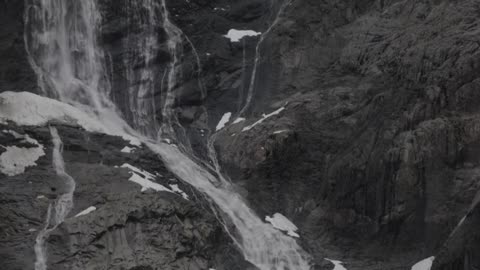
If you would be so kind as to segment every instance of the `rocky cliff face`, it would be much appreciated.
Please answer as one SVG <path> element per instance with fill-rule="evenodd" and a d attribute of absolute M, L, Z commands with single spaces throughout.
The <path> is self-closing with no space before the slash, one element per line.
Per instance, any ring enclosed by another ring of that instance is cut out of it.
<path fill-rule="evenodd" d="M 480 268 L 479 159 L 479 51 L 480 4 L 472 0 L 446 1 L 372 1 L 265 0 L 166 1 L 171 20 L 189 39 L 182 42 L 182 55 L 178 64 L 181 75 L 173 87 L 175 94 L 174 110 L 198 157 L 208 159 L 208 140 L 216 148 L 223 169 L 260 217 L 282 212 L 299 227 L 301 245 L 311 254 L 317 269 L 333 269 L 324 258 L 341 259 L 348 269 L 407 269 L 424 258 L 436 256 L 432 269 L 445 270 Z M 67 170 L 78 183 L 73 212 L 48 241 L 50 269 L 246 269 L 250 266 L 242 258 L 200 194 L 173 177 L 155 155 L 143 147 L 128 153 L 120 152 L 128 144 L 120 138 L 86 132 L 74 127 L 60 127 L 59 132 L 64 141 Z M 112 98 L 129 122 L 149 129 L 157 121 L 162 122 L 162 108 L 150 105 L 163 103 L 166 86 L 165 77 L 172 60 L 159 6 L 137 5 L 128 1 L 100 0 L 99 4 L 102 15 L 100 44 L 108 54 L 106 60 L 112 84 Z M 18 127 L 9 122 L 0 128 L 29 135 L 45 146 L 45 155 L 24 173 L 14 176 L 0 175 L 1 212 L 0 254 L 9 269 L 32 269 L 36 231 L 40 230 L 49 204 L 62 190 L 51 168 L 51 145 L 47 127 Z M 23 1 L 2 1 L 2 33 L 0 40 L 0 91 L 37 91 L 36 78 L 25 55 L 23 39 Z M 127 169 L 115 168 L 126 163 L 160 175 L 155 180 L 165 185 L 178 184 L 189 196 L 189 202 L 177 194 L 162 192 L 140 192 L 140 185 L 127 181 L 132 174 Z M 232 42 L 223 36 L 231 29 L 249 29 L 267 34 Z M 25 146 L 23 141 L 8 133 L 0 133 L 0 145 L 5 146 Z M 139 114 L 132 106 L 151 116 L 152 122 L 136 123 Z M 216 132 L 217 124 L 226 113 L 233 113 L 224 128 Z M 73 216 L 91 205 L 98 209 L 86 216 Z M 154 92 L 142 93 L 143 86 L 154 84 Z M 153 16 L 151 21 L 140 15 L 150 12 Z M 145 39 L 145 33 L 151 33 L 155 40 Z"/>
<path fill-rule="evenodd" d="M 23 1 L 16 1 L 2 0 L 0 4 L 1 11 L 0 16 L 0 24 L 2 28 L 0 39 L 0 57 L 2 64 L 0 68 L 0 88 L 3 91 L 25 91 L 34 92 L 38 89 L 36 76 L 33 71 L 29 63 L 25 50 L 23 34 L 24 32 L 23 28 L 24 24 L 23 17 L 25 7 Z"/>
<path fill-rule="evenodd" d="M 215 218 L 209 211 L 209 206 L 196 191 L 179 182 L 162 164 L 156 155 L 143 148 L 136 147 L 129 153 L 121 150 L 130 145 L 121 138 L 97 134 L 90 134 L 73 127 L 59 126 L 59 133 L 65 146 L 63 154 L 67 171 L 76 182 L 74 206 L 66 220 L 50 235 L 47 245 L 48 255 L 48 269 L 155 269 L 159 267 L 163 269 L 206 269 L 214 267 L 221 269 L 244 269 L 248 267 L 234 247 Z M 8 177 L 3 176 L 0 186 L 2 214 L 0 252 L 4 269 L 32 269 L 35 261 L 34 246 L 38 233 L 43 228 L 49 206 L 65 190 L 65 184 L 52 167 L 52 144 L 48 128 L 24 128 L 0 125 L 2 143 L 7 147 L 33 147 L 12 135 L 12 130 L 18 134 L 27 134 L 43 147 L 45 155 L 39 158 L 36 165 L 24 173 Z M 132 176 L 145 177 L 146 172 L 156 173 L 155 182 L 167 187 L 173 184 L 185 191 L 185 195 L 142 189 L 141 185 L 131 180 Z M 142 172 L 132 172 L 125 164 L 141 168 Z"/>
<path fill-rule="evenodd" d="M 257 85 L 250 118 L 223 131 L 217 142 L 224 164 L 247 191 L 249 200 L 263 213 L 281 211 L 295 217 L 304 228 L 307 245 L 317 251 L 331 245 L 338 247 L 343 255 L 362 256 L 361 248 L 381 261 L 385 260 L 402 267 L 434 254 L 440 249 L 451 232 L 469 209 L 478 190 L 476 146 L 478 140 L 476 82 L 478 75 L 478 44 L 475 35 L 478 24 L 478 4 L 467 1 L 453 2 L 385 1 L 293 1 L 265 43 L 265 56 Z M 478 252 L 472 243 L 464 251 L 457 250 L 456 259 L 440 259 L 434 264 L 440 269 L 472 269 L 478 263 L 467 254 Z M 261 119 L 260 113 L 269 113 L 285 105 L 283 112 L 244 132 L 245 127 Z M 353 263 L 352 267 L 377 269 L 372 264 Z M 471 228 L 467 234 L 475 239 L 479 233 Z M 391 267 L 380 264 L 379 269 Z"/>

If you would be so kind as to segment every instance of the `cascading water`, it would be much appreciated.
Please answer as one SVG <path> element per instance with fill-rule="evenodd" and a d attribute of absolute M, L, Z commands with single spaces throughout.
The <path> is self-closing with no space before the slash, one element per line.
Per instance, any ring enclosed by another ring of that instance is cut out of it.
<path fill-rule="evenodd" d="M 156 78 L 159 71 L 152 65 L 157 56 L 160 46 L 157 35 L 158 29 L 157 24 L 160 19 L 161 8 L 157 1 L 151 0 L 144 0 L 142 1 L 127 1 L 126 12 L 126 18 L 129 27 L 127 37 L 124 46 L 126 52 L 123 58 L 125 69 L 125 76 L 128 83 L 127 89 L 128 93 L 128 113 L 131 119 L 130 121 L 133 127 L 140 132 L 150 137 L 155 135 L 158 130 L 156 116 L 155 91 L 157 84 L 162 87 L 162 81 L 158 82 Z"/>
<path fill-rule="evenodd" d="M 98 117 L 108 129 L 117 132 L 132 132 L 130 128 L 118 113 L 115 105 L 109 97 L 111 89 L 109 78 L 105 70 L 103 51 L 97 46 L 97 32 L 101 18 L 96 2 L 92 0 L 79 1 L 73 0 L 25 0 L 25 23 L 24 40 L 30 62 L 37 75 L 40 88 L 45 95 L 62 101 L 78 107 L 92 116 Z"/>
<path fill-rule="evenodd" d="M 178 122 L 174 113 L 173 108 L 172 110 L 175 100 L 175 96 L 174 89 L 177 84 L 177 71 L 179 63 L 179 57 L 182 52 L 182 31 L 169 21 L 169 15 L 165 0 L 161 0 L 161 4 L 163 21 L 163 26 L 168 37 L 167 45 L 171 56 L 173 57 L 169 67 L 167 78 L 167 90 L 162 110 L 162 124 L 160 130 L 159 136 L 166 136 L 171 138 L 175 138 L 175 131 L 173 125 Z"/>
<path fill-rule="evenodd" d="M 280 18 L 285 9 L 291 2 L 291 0 L 282 0 L 284 1 L 281 6 L 275 18 L 268 28 L 260 37 L 260 39 L 256 46 L 254 64 L 250 80 L 246 98 L 245 102 L 238 114 L 238 117 L 242 116 L 249 108 L 254 94 L 256 81 L 257 77 L 257 71 L 260 64 L 261 58 L 261 48 L 266 38 L 279 21 Z M 274 2 L 272 0 L 272 9 Z"/>
<path fill-rule="evenodd" d="M 242 251 L 246 259 L 262 270 L 305 270 L 310 269 L 306 253 L 299 247 L 295 240 L 274 229 L 268 224 L 264 223 L 247 205 L 243 199 L 234 190 L 233 186 L 224 182 L 219 188 L 211 183 L 217 182 L 215 177 L 206 170 L 188 158 L 174 146 L 168 145 L 150 145 L 151 149 L 160 154 L 163 159 L 170 170 L 182 179 L 210 197 L 215 203 L 227 216 L 235 226 L 238 237 L 233 236 L 235 242 Z"/>
<path fill-rule="evenodd" d="M 41 0 L 26 0 L 27 9 L 25 19 L 25 41 L 34 67 L 39 78 L 39 84 L 44 94 L 71 103 L 79 103 L 99 110 L 110 104 L 108 97 L 110 89 L 109 81 L 106 77 L 103 65 L 103 52 L 97 49 L 96 30 L 101 18 L 95 1 Z"/>
<path fill-rule="evenodd" d="M 65 187 L 65 193 L 61 194 L 54 203 L 53 208 L 50 204 L 48 209 L 44 227 L 39 233 L 36 238 L 34 249 L 36 257 L 35 264 L 35 270 L 47 270 L 47 254 L 45 244 L 45 242 L 53 231 L 63 222 L 73 207 L 73 195 L 75 188 L 75 182 L 73 178 L 66 173 L 62 154 L 63 150 L 63 144 L 56 128 L 50 126 L 50 131 L 54 147 L 52 155 L 53 166 L 57 175 L 64 181 Z"/>
<path fill-rule="evenodd" d="M 180 29 L 170 21 L 165 0 L 142 1 L 143 5 L 159 5 L 162 23 L 168 38 L 167 44 L 172 60 L 165 75 L 167 87 L 162 108 L 162 122 L 158 132 L 161 139 L 171 138 L 177 142 L 178 146 L 155 142 L 143 135 L 150 135 L 141 128 L 141 122 L 150 121 L 151 117 L 144 119 L 146 113 L 138 113 L 133 125 L 140 130 L 132 130 L 118 113 L 109 96 L 110 91 L 103 65 L 103 53 L 97 45 L 96 38 L 98 29 L 99 13 L 94 0 L 27 0 L 25 41 L 32 65 L 36 71 L 45 94 L 71 104 L 98 118 L 112 133 L 121 135 L 127 132 L 142 141 L 154 151 L 159 154 L 171 171 L 184 181 L 206 194 L 235 226 L 235 231 L 230 233 L 234 241 L 243 253 L 246 259 L 262 270 L 305 270 L 310 269 L 307 255 L 298 245 L 295 240 L 274 229 L 259 218 L 239 195 L 235 193 L 232 184 L 224 179 L 216 162 L 215 169 L 220 181 L 205 168 L 194 161 L 191 151 L 186 151 L 188 141 L 176 116 L 173 107 L 175 100 L 175 88 L 178 83 L 183 46 L 185 40 L 193 46 Z M 155 84 L 146 83 L 145 88 L 137 89 L 130 87 L 132 94 L 142 98 L 147 97 L 146 93 L 154 93 Z M 37 240 L 37 245 L 42 246 L 50 231 L 58 225 L 59 218 L 47 225 Z M 145 43 L 145 61 L 149 60 L 157 46 L 146 38 Z M 149 102 L 142 101 L 134 104 L 136 111 Z M 143 76 L 147 77 L 151 74 L 147 67 Z M 157 16 L 151 15 L 148 20 L 158 20 Z M 45 254 L 44 249 L 39 249 L 39 254 Z M 57 134 L 52 130 L 52 137 Z"/>

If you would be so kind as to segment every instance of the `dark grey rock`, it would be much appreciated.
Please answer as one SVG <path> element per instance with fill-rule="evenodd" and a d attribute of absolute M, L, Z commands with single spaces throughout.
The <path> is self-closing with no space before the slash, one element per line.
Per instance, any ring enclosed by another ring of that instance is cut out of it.
<path fill-rule="evenodd" d="M 349 270 L 382 270 L 407 269 L 420 260 L 436 254 L 435 270 L 478 269 L 478 206 L 471 207 L 479 187 L 479 145 L 478 112 L 480 97 L 478 28 L 480 5 L 474 0 L 443 1 L 383 0 L 338 1 L 298 0 L 288 4 L 260 48 L 260 57 L 253 101 L 244 115 L 247 121 L 226 127 L 219 133 L 215 144 L 223 167 L 260 216 L 281 212 L 299 225 L 302 245 L 314 257 L 315 269 L 332 269 L 324 257 L 343 260 Z M 142 194 L 134 190 L 126 172 L 112 167 L 127 162 L 164 175 L 159 181 L 169 182 L 172 177 L 154 154 L 143 148 L 130 155 L 118 152 L 125 144 L 120 138 L 83 132 L 66 127 L 59 130 L 65 141 L 66 168 L 86 186 L 79 188 L 78 211 L 94 202 L 104 209 L 83 218 L 85 224 L 70 218 L 49 243 L 58 267 L 75 262 L 81 268 L 89 257 L 104 264 L 107 259 L 127 269 L 155 269 L 144 260 L 167 267 L 190 265 L 194 269 L 215 266 L 219 269 L 246 269 L 243 262 L 231 245 L 205 206 L 203 210 L 170 194 Z M 249 37 L 232 44 L 223 36 L 232 28 L 266 32 L 284 1 L 174 0 L 167 2 L 172 21 L 187 35 L 198 53 L 202 69 L 200 73 L 191 46 L 185 42 L 180 68 L 183 72 L 175 89 L 177 96 L 174 108 L 197 154 L 206 157 L 206 138 L 225 112 L 237 113 L 242 107 L 249 87 L 258 37 Z M 47 203 L 31 200 L 38 192 L 50 199 L 56 198 L 59 188 L 47 156 L 39 160 L 37 167 L 28 169 L 26 174 L 0 181 L 2 223 L 1 255 L 13 269 L 31 268 L 31 248 L 34 235 L 24 236 L 29 227 L 41 225 Z M 139 70 L 149 64 L 158 75 L 151 79 L 160 87 L 146 99 L 162 105 L 162 76 L 171 60 L 166 44 L 166 34 L 160 25 L 155 25 L 160 45 L 153 60 L 147 64 L 129 53 L 130 43 L 138 38 L 139 25 L 122 19 L 129 16 L 128 1 L 102 0 L 102 47 L 109 52 L 108 64 L 112 67 L 113 98 L 127 120 L 133 122 L 127 93 L 126 66 Z M 22 1 L 5 1 L 1 22 L 9 26 L 0 40 L 0 59 L 5 59 L 0 70 L 0 90 L 36 90 L 35 79 L 23 52 Z M 47 146 L 50 140 L 46 128 L 24 129 Z M 247 131 L 241 129 L 283 106 L 285 110 Z M 108 216 L 108 226 L 94 223 L 100 214 Z M 121 244 L 109 254 L 106 238 Z M 449 236 L 466 213 L 470 215 L 454 235 Z M 1 136 L 1 143 L 8 145 L 18 143 L 8 136 Z M 137 247 L 137 237 L 155 238 Z M 160 108 L 148 113 L 161 122 Z M 170 243 L 168 249 L 160 251 L 158 240 Z M 19 185 L 26 179 L 33 183 L 31 189 Z M 201 228 L 194 230 L 184 220 Z M 205 96 L 198 94 L 203 83 Z M 91 237 L 94 245 L 82 241 Z M 189 186 L 181 186 L 187 191 L 194 192 Z M 153 229 L 166 230 L 157 235 Z M 148 83 L 137 78 L 137 84 Z M 89 235 L 94 230 L 99 238 Z M 135 255 L 135 247 L 143 254 Z"/>
<path fill-rule="evenodd" d="M 0 27 L 2 30 L 0 33 L 0 63 L 0 91 L 19 91 L 38 92 L 37 80 L 35 74 L 30 66 L 25 50 L 24 39 L 24 20 L 23 22 L 25 8 L 24 1 L 18 1 L 4 0 L 0 2 Z"/>
<path fill-rule="evenodd" d="M 210 269 L 244 269 L 248 266 L 212 214 L 207 203 L 199 200 L 200 196 L 190 187 L 179 182 L 166 169 L 158 157 L 143 146 L 130 154 L 119 152 L 128 143 L 121 138 L 98 134 L 91 134 L 72 127 L 57 127 L 65 146 L 64 155 L 67 171 L 75 180 L 74 207 L 65 221 L 50 236 L 47 243 L 48 269 L 142 269 Z M 58 178 L 52 167 L 51 154 L 51 145 L 48 128 L 21 128 L 0 126 L 0 130 L 6 128 L 29 134 L 45 146 L 46 155 L 37 161 L 37 166 L 27 168 L 26 173 L 10 177 L 0 175 L 0 213 L 3 219 L 0 223 L 0 254 L 2 258 L 2 269 L 33 269 L 35 255 L 33 250 L 36 235 L 43 227 L 48 206 L 63 192 L 63 181 Z M 192 199 L 188 201 L 177 194 L 149 190 L 141 192 L 141 186 L 129 181 L 130 175 L 127 169 L 119 168 L 123 163 L 128 163 L 158 175 L 156 181 L 166 186 L 170 183 L 177 183 Z M 95 211 L 83 216 L 74 216 L 91 206 L 97 207 Z M 6 142 L 16 146 L 9 136 Z"/>

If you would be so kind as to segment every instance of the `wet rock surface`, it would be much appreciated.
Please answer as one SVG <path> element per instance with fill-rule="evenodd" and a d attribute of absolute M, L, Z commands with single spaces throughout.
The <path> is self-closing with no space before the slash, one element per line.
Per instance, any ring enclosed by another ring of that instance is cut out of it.
<path fill-rule="evenodd" d="M 90 134 L 75 127 L 57 127 L 65 146 L 63 155 L 66 163 L 66 170 L 75 180 L 74 206 L 67 218 L 50 236 L 47 242 L 48 258 L 48 269 L 225 269 L 244 269 L 248 267 L 209 209 L 209 205 L 190 187 L 181 183 L 167 171 L 158 157 L 143 147 L 134 149 L 132 153 L 120 152 L 129 143 L 120 138 L 99 134 Z M 35 238 L 44 225 L 48 207 L 62 193 L 65 186 L 52 167 L 52 144 L 48 128 L 25 128 L 13 127 L 19 134 L 28 134 L 45 147 L 47 155 L 39 159 L 36 166 L 28 167 L 25 173 L 8 177 L 1 174 L 0 189 L 1 204 L 0 211 L 2 218 L 0 247 L 3 269 L 33 269 L 35 258 L 34 250 Z M 124 162 L 157 175 L 155 181 L 165 186 L 176 184 L 189 195 L 190 200 L 183 199 L 181 195 L 167 192 L 158 192 L 151 190 L 141 191 L 142 187 L 130 181 L 131 171 L 120 167 Z M 2 144 L 18 145 L 5 135 L 2 139 Z M 84 210 L 92 206 L 97 209 L 92 212 L 76 217 Z M 0 130 L 13 129 L 9 126 L 0 126 Z"/>
<path fill-rule="evenodd" d="M 38 92 L 37 81 L 35 74 L 29 63 L 25 50 L 24 41 L 24 25 L 23 16 L 25 9 L 24 1 L 11 1 L 5 0 L 0 2 L 0 26 L 2 30 L 0 34 L 0 63 L 0 91 L 19 91 Z"/>
<path fill-rule="evenodd" d="M 348 269 L 406 269 L 418 261 L 448 248 L 447 238 L 466 212 L 478 190 L 478 145 L 476 81 L 478 77 L 478 43 L 471 37 L 479 23 L 477 4 L 471 1 L 448 2 L 398 1 L 293 1 L 265 42 L 268 50 L 259 73 L 254 100 L 246 121 L 231 125 L 219 135 L 216 144 L 225 166 L 260 213 L 282 212 L 293 219 L 300 228 L 305 244 L 320 261 L 325 257 L 345 259 Z M 450 269 L 476 269 L 467 252 L 478 252 L 472 239 L 466 250 L 457 249 L 454 259 L 462 263 Z M 282 106 L 285 110 L 247 131 L 243 129 Z M 465 230 L 476 236 L 476 229 Z"/>
<path fill-rule="evenodd" d="M 341 1 L 296 0 L 291 2 L 246 0 L 238 1 L 217 0 L 211 1 L 192 0 L 188 1 L 167 1 L 171 19 L 189 39 L 183 41 L 184 53 L 178 67 L 184 72 L 175 87 L 175 110 L 197 154 L 206 158 L 206 139 L 226 112 L 233 113 L 231 121 L 217 134 L 215 143 L 224 169 L 260 216 L 283 213 L 299 227 L 300 242 L 314 258 L 317 269 L 333 269 L 325 257 L 343 260 L 347 269 L 378 270 L 408 269 L 423 258 L 437 256 L 432 269 L 442 270 L 475 269 L 479 267 L 479 209 L 476 194 L 480 188 L 479 151 L 479 41 L 480 5 L 474 0 L 444 1 L 384 0 Z M 51 269 L 89 269 L 97 266 L 112 269 L 166 269 L 248 269 L 214 218 L 205 202 L 185 201 L 175 193 L 140 192 L 140 186 L 128 181 L 129 171 L 113 167 L 128 163 L 159 174 L 158 181 L 178 184 L 195 199 L 195 191 L 174 179 L 155 155 L 142 147 L 130 154 L 119 152 L 126 144 L 121 138 L 87 133 L 68 126 L 59 129 L 65 145 L 66 170 L 78 181 L 74 209 L 67 220 L 49 240 Z M 33 245 L 36 233 L 28 230 L 41 228 L 49 201 L 54 199 L 62 188 L 51 167 L 51 144 L 47 128 L 20 128 L 10 125 L 3 128 L 29 134 L 47 147 L 46 155 L 24 174 L 12 177 L 0 176 L 1 213 L 0 254 L 10 269 L 31 269 L 33 264 Z M 133 53 L 132 45 L 146 29 L 123 18 L 135 18 L 127 1 L 100 0 L 103 17 L 100 43 L 109 53 L 105 60 L 111 68 L 113 97 L 129 123 L 135 120 L 128 94 L 127 76 L 133 76 L 138 85 L 154 83 L 158 91 L 146 94 L 138 104 L 163 104 L 166 86 L 163 78 L 171 59 L 166 42 L 166 34 L 160 23 L 152 28 L 158 35 L 158 48 L 150 62 Z M 0 21 L 7 26 L 0 39 L 0 91 L 36 91 L 36 79 L 26 59 L 23 44 L 23 1 L 4 1 Z M 283 3 L 286 7 L 256 53 L 259 37 L 247 37 L 234 44 L 224 37 L 230 28 L 266 32 Z M 236 114 L 245 106 L 256 56 L 259 60 L 251 105 L 242 116 Z M 146 65 L 154 67 L 154 75 L 145 80 L 140 72 Z M 2 135 L 0 143 L 5 146 L 18 144 L 12 136 Z M 74 218 L 75 214 L 93 205 L 98 209 L 88 215 Z M 161 105 L 146 112 L 161 122 Z M 282 111 L 244 131 L 268 114 L 283 107 Z M 200 72 L 195 53 L 202 64 Z M 247 119 L 232 123 L 239 116 Z M 455 229 L 465 215 L 465 221 Z"/>

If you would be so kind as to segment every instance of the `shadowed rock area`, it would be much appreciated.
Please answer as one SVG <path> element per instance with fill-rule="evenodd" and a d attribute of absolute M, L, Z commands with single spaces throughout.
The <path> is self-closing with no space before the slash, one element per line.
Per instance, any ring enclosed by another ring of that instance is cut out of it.
<path fill-rule="evenodd" d="M 192 188 L 181 183 L 164 167 L 158 157 L 144 148 L 136 148 L 131 154 L 119 151 L 129 144 L 121 138 L 97 134 L 91 134 L 74 127 L 59 127 L 59 133 L 65 146 L 64 155 L 66 170 L 75 180 L 74 206 L 67 218 L 50 236 L 47 243 L 48 257 L 48 269 L 155 269 L 160 266 L 164 269 L 244 269 L 248 267 L 209 209 L 209 205 Z M 49 206 L 64 190 L 65 184 L 54 172 L 51 159 L 51 140 L 48 128 L 15 128 L 18 134 L 28 134 L 44 146 L 46 155 L 37 161 L 37 166 L 28 168 L 25 173 L 10 177 L 2 176 L 0 184 L 1 205 L 0 212 L 2 216 L 1 229 L 0 252 L 4 269 L 33 269 L 35 258 L 33 246 L 38 232 L 43 228 Z M 128 180 L 133 174 L 120 166 L 126 163 L 157 175 L 156 181 L 167 187 L 171 184 L 178 184 L 189 196 L 190 200 L 185 200 L 178 194 L 149 190 L 141 191 L 142 186 Z M 19 142 L 3 131 L 0 138 L 10 146 L 22 146 Z M 76 217 L 79 213 L 93 205 L 96 211 Z M 0 125 L 0 131 L 12 128 Z"/>
<path fill-rule="evenodd" d="M 260 217 L 281 212 L 299 227 L 299 243 L 313 257 L 314 269 L 333 269 L 333 265 L 323 258 L 340 259 L 348 270 L 403 270 L 428 257 L 436 256 L 431 270 L 474 270 L 480 268 L 480 210 L 478 193 L 480 188 L 480 4 L 475 0 L 318 0 L 266 1 L 248 0 L 174 1 L 166 1 L 171 21 L 183 32 L 182 54 L 177 65 L 181 71 L 174 86 L 175 100 L 173 108 L 197 156 L 209 162 L 208 140 L 217 151 L 222 168 Z M 67 219 L 48 239 L 49 269 L 250 269 L 214 215 L 207 200 L 191 187 L 176 179 L 156 156 L 143 146 L 130 153 L 120 152 L 129 143 L 117 137 L 89 133 L 74 127 L 61 126 L 59 132 L 65 145 L 64 156 L 68 173 L 77 181 L 73 209 Z M 138 111 L 131 106 L 150 106 L 145 112 L 153 122 L 141 123 L 146 129 L 162 120 L 162 105 L 165 99 L 165 77 L 172 60 L 160 11 L 154 8 L 155 23 L 139 19 L 150 10 L 127 1 L 97 0 L 102 16 L 99 44 L 104 49 L 112 88 L 112 98 L 127 121 L 134 125 Z M 7 269 L 33 269 L 35 236 L 42 226 L 48 206 L 61 192 L 62 186 L 51 166 L 51 140 L 47 127 L 21 127 L 8 123 L 0 125 L 0 145 L 29 147 L 2 130 L 14 130 L 21 134 L 28 134 L 45 146 L 45 155 L 22 174 L 10 177 L 0 174 L 0 254 Z M 37 79 L 26 57 L 23 38 L 23 1 L 4 1 L 1 6 L 0 57 L 0 91 L 23 91 L 38 92 Z M 127 180 L 131 175 L 127 169 L 116 168 L 125 162 L 157 175 L 155 180 L 164 185 L 177 184 L 189 195 L 190 202 L 171 192 L 140 191 L 140 186 Z M 135 44 L 147 32 L 155 35 L 154 56 L 147 61 Z M 230 29 L 254 30 L 266 34 L 233 42 L 224 37 Z M 217 124 L 228 111 L 233 115 L 224 128 L 215 133 Z M 98 209 L 75 219 L 76 214 L 92 205 Z M 141 86 L 155 85 L 153 92 L 140 93 Z M 245 106 L 250 89 L 252 102 Z M 255 81 L 251 76 L 256 65 Z M 140 98 L 131 99 L 132 92 Z"/>

